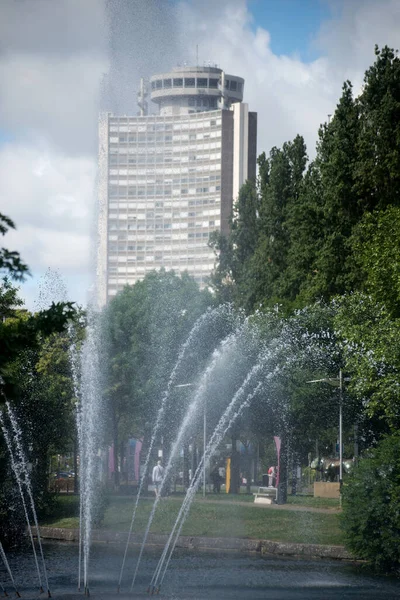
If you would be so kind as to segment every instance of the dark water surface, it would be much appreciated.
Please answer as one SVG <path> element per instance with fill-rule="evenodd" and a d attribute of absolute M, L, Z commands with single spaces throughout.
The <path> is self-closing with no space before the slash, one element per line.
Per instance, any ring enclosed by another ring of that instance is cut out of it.
<path fill-rule="evenodd" d="M 267 599 L 275 600 L 308 599 L 396 599 L 400 598 L 400 581 L 392 578 L 373 576 L 360 567 L 341 561 L 317 561 L 247 555 L 181 551 L 175 554 L 158 597 L 178 600 L 193 599 L 246 599 L 250 600 Z M 146 550 L 133 592 L 129 593 L 135 562 L 135 550 L 128 558 L 120 594 L 116 593 L 123 552 L 123 548 L 113 545 L 95 545 L 92 549 L 90 565 L 90 592 L 93 599 L 108 599 L 123 600 L 137 598 L 150 598 L 146 591 L 161 552 L 161 548 Z M 85 599 L 83 593 L 77 593 L 78 546 L 74 544 L 53 543 L 44 545 L 50 589 L 53 598 L 63 600 Z M 28 600 L 39 596 L 36 570 L 31 550 L 17 553 L 8 553 L 9 562 L 22 597 Z M 0 577 L 11 597 L 13 593 L 5 569 L 1 568 Z M 46 598 L 46 594 L 41 594 L 41 598 Z"/>

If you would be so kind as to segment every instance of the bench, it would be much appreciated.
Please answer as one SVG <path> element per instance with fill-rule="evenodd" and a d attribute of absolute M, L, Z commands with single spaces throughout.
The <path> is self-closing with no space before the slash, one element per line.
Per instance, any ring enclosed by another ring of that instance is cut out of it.
<path fill-rule="evenodd" d="M 253 493 L 254 497 L 254 502 L 261 504 L 271 504 L 277 500 L 277 488 L 269 487 L 259 487 L 257 493 Z"/>

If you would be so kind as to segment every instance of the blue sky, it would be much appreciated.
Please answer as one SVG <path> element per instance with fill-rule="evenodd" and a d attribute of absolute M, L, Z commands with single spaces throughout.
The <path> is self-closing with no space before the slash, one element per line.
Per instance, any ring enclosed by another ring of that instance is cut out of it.
<path fill-rule="evenodd" d="M 249 0 L 248 7 L 253 16 L 252 28 L 262 27 L 271 34 L 271 48 L 274 53 L 279 55 L 283 54 L 287 55 L 298 54 L 303 61 L 310 61 L 318 57 L 318 49 L 314 42 L 323 21 L 331 18 L 331 7 L 326 0 Z"/>
<path fill-rule="evenodd" d="M 9 132 L 5 130 L 6 129 L 0 127 L 0 145 L 5 143 L 10 142 L 13 140 L 13 135 Z"/>

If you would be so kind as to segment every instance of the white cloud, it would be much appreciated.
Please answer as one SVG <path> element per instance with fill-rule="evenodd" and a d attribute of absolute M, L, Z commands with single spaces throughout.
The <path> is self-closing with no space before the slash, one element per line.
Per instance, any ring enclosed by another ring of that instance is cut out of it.
<path fill-rule="evenodd" d="M 267 22 L 256 28 L 245 0 L 234 0 L 218 3 L 210 1 L 193 3 L 182 2 L 180 6 L 181 11 L 183 44 L 192 49 L 191 60 L 193 60 L 195 44 L 199 44 L 200 61 L 217 62 L 225 71 L 245 77 L 245 99 L 249 104 L 251 110 L 258 112 L 258 149 L 268 151 L 274 145 L 280 146 L 285 141 L 291 139 L 298 133 L 304 135 L 309 151 L 313 155 L 319 126 L 334 110 L 341 93 L 342 84 L 347 78 L 353 82 L 356 90 L 360 89 L 365 69 L 374 61 L 374 43 L 396 46 L 400 24 L 400 7 L 397 0 L 381 0 L 378 4 L 375 0 L 333 1 L 334 17 L 325 23 L 316 37 L 315 43 L 322 57 L 307 64 L 295 56 L 275 55 L 271 49 Z"/>
<path fill-rule="evenodd" d="M 21 54 L 7 55 L 0 63 L 0 76 L 3 91 L 0 95 L 0 120 L 16 138 L 44 139 L 56 148 L 67 151 L 71 154 L 92 153 L 96 151 L 97 118 L 100 102 L 100 82 L 107 68 L 107 63 L 102 57 L 78 56 L 67 57 Z"/>
<path fill-rule="evenodd" d="M 19 251 L 26 259 L 33 270 L 44 265 L 49 268 L 58 270 L 61 264 L 64 272 L 87 272 L 89 267 L 90 244 L 89 237 L 86 232 L 80 234 L 66 231 L 53 231 L 39 227 L 29 226 L 23 226 L 18 228 L 18 232 L 11 232 L 8 237 L 8 244 Z"/>
<path fill-rule="evenodd" d="M 45 149 L 41 146 L 27 146 L 20 144 L 8 144 L 0 148 L 0 196 L 2 207 L 8 206 L 13 219 L 17 224 L 20 231 L 22 227 L 34 227 L 55 232 L 72 231 L 82 234 L 89 231 L 95 190 L 94 189 L 97 166 L 94 158 L 84 156 L 76 157 L 58 153 L 50 149 Z"/>
<path fill-rule="evenodd" d="M 396 46 L 400 24 L 400 7 L 397 0 L 332 0 L 335 15 L 322 26 L 315 42 L 321 57 L 305 64 L 296 56 L 275 55 L 271 49 L 268 23 L 255 24 L 245 0 L 184 0 L 177 6 L 157 0 L 2 0 L 0 8 L 0 122 L 11 142 L 0 147 L 0 210 L 15 220 L 18 230 L 7 235 L 4 245 L 19 250 L 32 269 L 34 278 L 21 289 L 31 307 L 34 287 L 49 266 L 58 267 L 69 288 L 69 297 L 85 302 L 90 270 L 90 235 L 95 227 L 94 211 L 97 152 L 97 118 L 99 106 L 116 112 L 136 114 L 135 95 L 139 77 L 166 70 L 178 62 L 194 62 L 198 43 L 200 62 L 215 62 L 227 71 L 245 77 L 245 98 L 251 109 L 258 112 L 258 151 L 267 151 L 300 133 L 305 137 L 311 155 L 314 151 L 318 127 L 334 109 L 340 95 L 343 81 L 349 78 L 360 89 L 365 69 L 374 61 L 373 44 Z"/>
<path fill-rule="evenodd" d="M 11 216 L 17 225 L 17 231 L 10 230 L 4 241 L 6 247 L 20 252 L 35 277 L 47 268 L 60 269 L 62 274 L 70 279 L 74 274 L 87 277 L 90 267 L 90 235 L 93 228 L 93 219 L 95 198 L 96 160 L 86 156 L 78 157 L 61 154 L 35 146 L 28 147 L 16 144 L 9 144 L 0 149 L 0 199 L 2 210 Z M 35 295 L 31 284 L 22 288 L 30 306 Z M 79 287 L 75 299 L 82 303 L 86 298 L 86 290 Z"/>

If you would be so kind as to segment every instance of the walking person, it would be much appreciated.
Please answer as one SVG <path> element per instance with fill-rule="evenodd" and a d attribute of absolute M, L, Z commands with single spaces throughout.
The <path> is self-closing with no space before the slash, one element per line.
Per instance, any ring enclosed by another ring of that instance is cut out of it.
<path fill-rule="evenodd" d="M 161 460 L 158 460 L 156 466 L 154 466 L 152 474 L 152 481 L 155 487 L 155 493 L 156 497 L 159 497 L 160 493 L 161 484 L 164 476 L 164 472 L 165 470 L 161 463 Z"/>
<path fill-rule="evenodd" d="M 213 484 L 213 493 L 220 493 L 221 483 L 221 476 L 220 478 L 218 467 L 216 466 L 210 474 L 210 477 Z"/>

